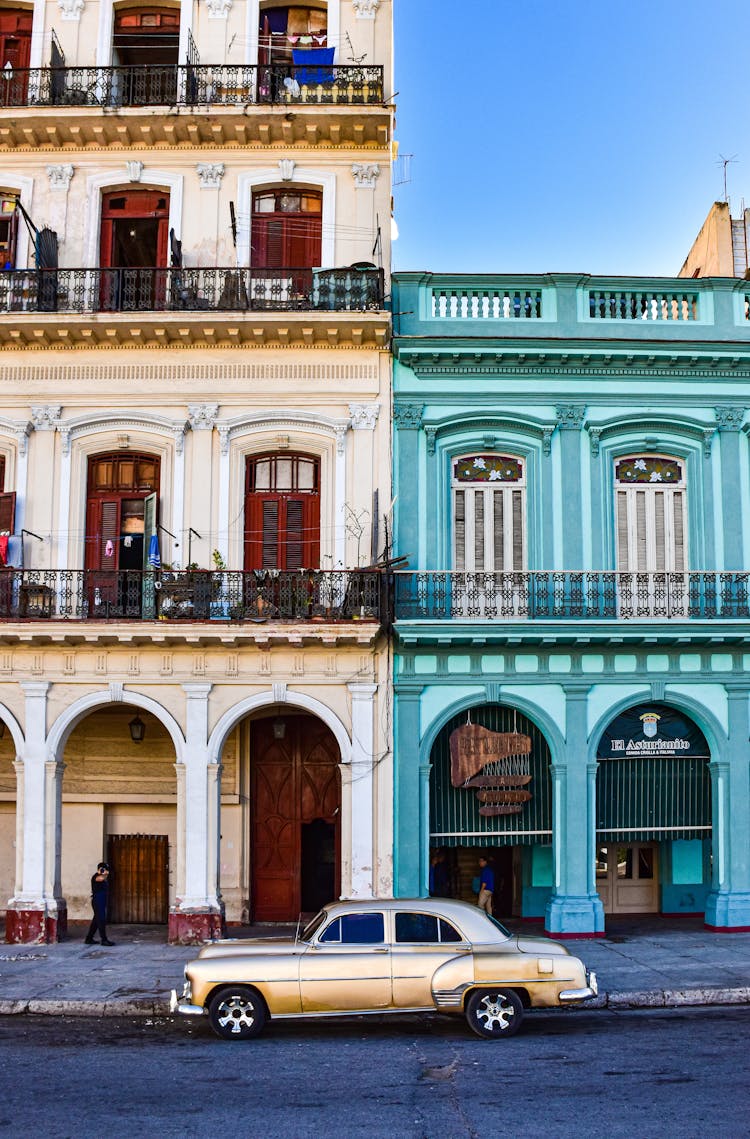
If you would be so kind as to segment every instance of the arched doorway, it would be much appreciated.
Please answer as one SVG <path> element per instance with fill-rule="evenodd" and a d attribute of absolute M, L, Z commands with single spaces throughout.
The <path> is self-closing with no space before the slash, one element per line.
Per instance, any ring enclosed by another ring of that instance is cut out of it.
<path fill-rule="evenodd" d="M 598 765 L 596 786 L 597 888 L 606 914 L 703 912 L 710 882 L 711 814 L 710 750 L 701 729 L 683 713 L 659 702 L 631 707 L 614 718 L 602 735 L 597 752 Z"/>
<path fill-rule="evenodd" d="M 153 604 L 153 598 L 144 599 L 142 571 L 147 567 L 150 539 L 157 532 L 160 461 L 157 456 L 141 453 L 120 451 L 91 456 L 88 461 L 85 551 L 85 567 L 87 571 L 87 597 L 90 616 L 105 617 L 142 616 L 144 605 Z"/>
<path fill-rule="evenodd" d="M 339 748 L 331 730 L 316 717 L 284 707 L 274 713 L 251 719 L 241 737 L 246 747 L 249 794 L 250 913 L 253 921 L 295 921 L 301 912 L 313 912 L 340 894 L 340 818 L 341 792 Z"/>
<path fill-rule="evenodd" d="M 0 905 L 4 911 L 7 902 L 15 894 L 16 876 L 16 773 L 13 765 L 16 757 L 16 747 L 10 731 L 0 719 Z"/>
<path fill-rule="evenodd" d="M 441 881 L 449 896 L 476 901 L 472 885 L 478 872 L 479 855 L 488 856 L 495 870 L 494 908 L 497 916 L 541 916 L 552 888 L 552 830 L 550 752 L 545 736 L 529 718 L 509 706 L 487 703 L 452 717 L 439 733 L 431 750 L 430 801 L 430 854 L 433 865 L 436 858 L 442 862 Z"/>
<path fill-rule="evenodd" d="M 100 707 L 78 722 L 65 744 L 62 795 L 62 895 L 66 899 L 69 919 L 82 921 L 90 919 L 90 878 L 98 861 L 105 858 L 111 866 L 110 921 L 118 923 L 167 924 L 170 903 L 174 901 L 174 875 L 177 829 L 175 750 L 169 732 L 153 714 L 123 703 Z"/>

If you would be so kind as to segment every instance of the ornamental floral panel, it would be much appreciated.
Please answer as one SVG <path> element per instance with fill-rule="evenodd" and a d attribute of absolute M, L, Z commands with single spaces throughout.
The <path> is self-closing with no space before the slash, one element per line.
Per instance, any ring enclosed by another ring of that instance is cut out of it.
<path fill-rule="evenodd" d="M 643 456 L 627 458 L 616 463 L 616 477 L 618 482 L 622 484 L 660 483 L 667 484 L 676 484 L 683 480 L 682 464 L 676 460 L 662 457 Z"/>
<path fill-rule="evenodd" d="M 454 477 L 457 482 L 519 482 L 523 477 L 523 466 L 521 460 L 511 457 L 494 454 L 463 457 L 454 462 Z"/>

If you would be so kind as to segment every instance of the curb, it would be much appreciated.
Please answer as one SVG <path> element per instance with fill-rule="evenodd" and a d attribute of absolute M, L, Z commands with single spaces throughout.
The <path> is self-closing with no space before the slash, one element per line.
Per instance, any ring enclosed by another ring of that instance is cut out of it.
<path fill-rule="evenodd" d="M 719 989 L 700 988 L 675 990 L 615 991 L 602 993 L 595 999 L 576 1006 L 570 1006 L 573 1010 L 621 1010 L 659 1008 L 734 1006 L 750 1004 L 750 986 Z M 171 1015 L 168 998 L 147 997 L 134 999 L 88 1000 L 0 999 L 0 1016 L 34 1015 L 84 1017 L 165 1017 Z"/>

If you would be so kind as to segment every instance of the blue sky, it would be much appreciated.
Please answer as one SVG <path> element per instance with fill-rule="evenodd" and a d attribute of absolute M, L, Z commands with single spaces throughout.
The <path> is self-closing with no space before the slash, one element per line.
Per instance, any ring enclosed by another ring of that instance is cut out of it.
<path fill-rule="evenodd" d="M 675 275 L 714 200 L 724 197 L 719 155 L 738 158 L 727 170 L 732 212 L 738 212 L 744 196 L 750 206 L 750 98 L 750 0 L 626 0 L 617 4 L 591 0 L 394 0 L 398 139 L 402 153 L 413 153 L 410 182 L 394 189 L 399 237 L 393 248 L 396 269 L 503 273 L 561 271 L 638 275 Z"/>

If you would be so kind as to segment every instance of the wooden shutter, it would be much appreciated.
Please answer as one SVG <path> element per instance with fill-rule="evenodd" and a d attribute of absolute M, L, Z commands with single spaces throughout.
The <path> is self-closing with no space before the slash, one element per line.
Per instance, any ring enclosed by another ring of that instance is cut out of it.
<path fill-rule="evenodd" d="M 13 535 L 15 531 L 15 516 L 16 492 L 5 492 L 0 494 L 0 532 L 6 532 Z"/>
<path fill-rule="evenodd" d="M 666 572 L 682 572 L 686 569 L 685 528 L 686 496 L 684 490 L 656 487 L 635 486 L 616 490 L 617 568 L 619 572 L 659 573 Z"/>
<path fill-rule="evenodd" d="M 262 503 L 262 555 L 261 564 L 262 568 L 285 568 L 280 565 L 279 536 L 279 499 L 264 499 Z"/>
<path fill-rule="evenodd" d="M 321 219 L 316 216 L 301 214 L 289 217 L 286 226 L 285 244 L 288 258 L 287 265 L 296 268 L 310 268 L 321 265 Z"/>
<path fill-rule="evenodd" d="M 454 489 L 454 568 L 459 571 L 478 572 L 498 572 L 523 571 L 525 564 L 524 509 L 526 496 L 522 488 L 510 486 Z"/>
<path fill-rule="evenodd" d="M 157 533 L 158 515 L 158 501 L 156 493 L 152 493 L 144 499 L 144 531 L 143 554 L 143 569 L 147 570 L 151 568 L 148 561 L 151 538 Z"/>
<path fill-rule="evenodd" d="M 86 568 L 113 570 L 118 569 L 119 555 L 119 524 L 120 506 L 119 501 L 106 501 L 93 498 L 88 501 L 87 512 L 86 555 Z M 112 556 L 106 557 L 106 541 L 112 541 Z"/>
<path fill-rule="evenodd" d="M 466 492 L 458 489 L 455 493 L 454 506 L 454 515 L 455 519 L 454 530 L 455 553 L 454 560 L 455 570 L 464 571 L 466 567 L 465 548 L 465 511 L 466 507 L 465 500 Z"/>
<path fill-rule="evenodd" d="M 284 569 L 291 570 L 306 568 L 305 551 L 304 504 L 302 499 L 288 499 L 285 504 L 286 508 L 285 545 Z"/>

